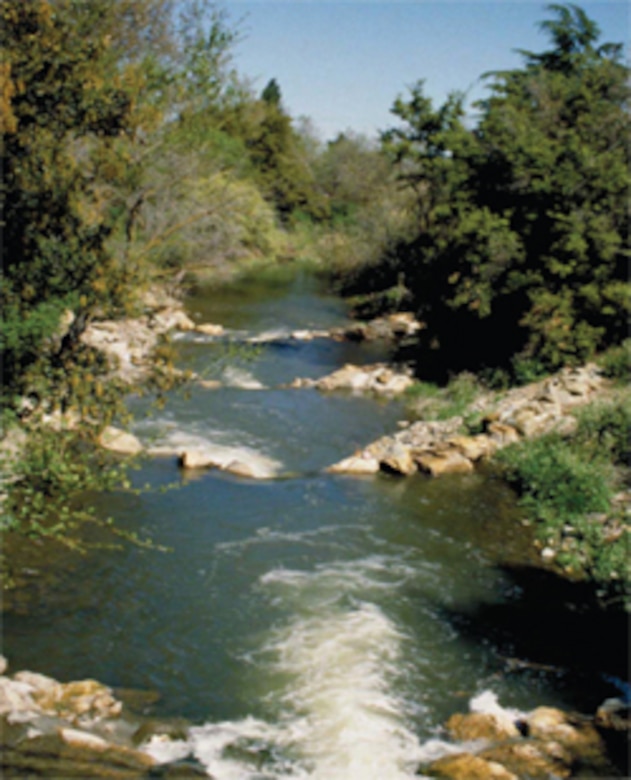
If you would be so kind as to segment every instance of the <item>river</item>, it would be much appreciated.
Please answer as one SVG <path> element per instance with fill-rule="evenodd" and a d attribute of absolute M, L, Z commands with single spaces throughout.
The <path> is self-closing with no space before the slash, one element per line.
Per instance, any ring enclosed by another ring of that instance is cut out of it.
<path fill-rule="evenodd" d="M 324 468 L 384 433 L 391 433 L 403 415 L 401 403 L 281 387 L 298 376 L 319 377 L 348 362 L 372 362 L 387 357 L 386 344 L 346 344 L 322 338 L 303 343 L 281 338 L 295 328 L 326 328 L 346 322 L 345 306 L 307 277 L 261 281 L 218 292 L 200 291 L 188 301 L 192 317 L 223 324 L 236 342 L 183 334 L 177 342 L 179 364 L 228 384 L 218 391 L 198 387 L 173 394 L 163 409 L 136 423 L 136 434 L 153 445 L 225 447 L 262 470 L 269 479 L 244 479 L 215 471 L 183 476 L 172 456 L 147 459 L 132 479 L 153 490 L 99 497 L 99 511 L 170 551 L 130 547 L 73 558 L 54 586 L 25 614 L 7 615 L 3 651 L 21 665 L 63 679 L 93 677 L 116 687 L 158 690 L 158 715 L 184 717 L 196 723 L 188 742 L 162 747 L 174 757 L 192 750 L 216 780 L 290 777 L 318 780 L 396 780 L 414 777 L 417 764 L 440 744 L 439 727 L 452 712 L 466 710 L 472 697 L 493 694 L 504 706 L 527 709 L 542 704 L 573 706 L 581 693 L 567 681 L 562 669 L 509 671 L 504 656 L 508 648 L 462 627 L 483 605 L 500 607 L 520 595 L 506 565 L 531 561 L 531 531 L 520 524 L 512 494 L 501 482 L 480 474 L 440 478 L 349 477 L 326 474 Z M 246 338 L 274 332 L 279 340 L 243 348 Z"/>

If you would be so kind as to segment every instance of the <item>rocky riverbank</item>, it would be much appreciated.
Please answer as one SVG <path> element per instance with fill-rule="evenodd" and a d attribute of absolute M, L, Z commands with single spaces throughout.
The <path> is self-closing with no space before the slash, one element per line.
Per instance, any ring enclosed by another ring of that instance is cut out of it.
<path fill-rule="evenodd" d="M 622 777 L 624 770 L 611 763 L 608 745 L 617 740 L 621 748 L 629 735 L 629 707 L 619 699 L 606 700 L 593 717 L 568 712 L 542 705 L 527 713 L 501 708 L 494 694 L 486 692 L 472 700 L 470 713 L 457 713 L 451 716 L 442 731 L 448 740 L 447 747 L 440 745 L 444 755 L 420 767 L 420 772 L 425 776 L 447 780 L 546 780 L 553 778 L 591 777 Z"/>
<path fill-rule="evenodd" d="M 374 473 L 381 471 L 402 475 L 410 475 L 419 471 L 435 476 L 450 473 L 465 473 L 473 471 L 477 464 L 488 459 L 499 449 L 514 442 L 553 431 L 571 433 L 577 422 L 572 412 L 577 407 L 591 402 L 607 384 L 594 364 L 585 367 L 564 369 L 550 378 L 494 396 L 486 394 L 479 397 L 466 409 L 466 414 L 475 419 L 482 432 L 475 435 L 464 435 L 465 415 L 455 416 L 443 421 L 416 421 L 396 433 L 379 439 L 329 468 L 333 473 L 360 474 Z M 353 387 L 354 383 L 348 366 L 344 372 L 348 375 L 347 386 Z M 359 377 L 364 369 L 358 369 L 354 375 Z"/>
<path fill-rule="evenodd" d="M 3 777 L 108 778 L 115 780 L 140 780 L 144 778 L 190 779 L 210 776 L 186 747 L 190 725 L 182 721 L 159 721 L 149 715 L 155 695 L 147 692 L 116 691 L 92 679 L 63 683 L 44 675 L 25 670 L 8 675 L 6 660 L 0 657 L 0 712 Z M 550 707 L 538 707 L 527 713 L 502 708 L 489 690 L 471 700 L 471 712 L 452 714 L 437 738 L 424 748 L 426 753 L 433 756 L 419 767 L 418 775 L 449 780 L 530 780 L 595 776 L 622 776 L 608 755 L 612 744 L 620 751 L 629 735 L 629 706 L 619 699 L 606 700 L 593 717 L 566 712 Z M 184 758 L 165 764 L 158 756 L 171 754 L 168 745 L 175 742 Z"/>
<path fill-rule="evenodd" d="M 150 703 L 154 696 L 143 692 L 115 692 L 110 688 L 92 679 L 63 683 L 47 676 L 29 671 L 21 671 L 8 675 L 6 659 L 0 657 L 0 719 L 2 748 L 0 762 L 3 777 L 45 777 L 57 780 L 108 778 L 112 780 L 128 780 L 146 778 L 196 778 L 209 776 L 198 764 L 188 760 L 162 765 L 141 747 L 151 738 L 166 740 L 186 736 L 186 724 L 158 721 L 130 709 L 123 700 L 129 699 L 139 708 Z"/>

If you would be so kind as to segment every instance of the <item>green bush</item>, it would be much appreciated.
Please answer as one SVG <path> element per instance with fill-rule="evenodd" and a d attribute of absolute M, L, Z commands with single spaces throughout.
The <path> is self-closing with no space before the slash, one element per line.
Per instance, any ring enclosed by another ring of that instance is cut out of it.
<path fill-rule="evenodd" d="M 520 503 L 531 513 L 556 525 L 590 512 L 602 512 L 607 510 L 613 492 L 611 467 L 605 461 L 588 459 L 559 436 L 553 434 L 535 439 L 526 440 L 500 451 L 496 460 L 505 467 L 507 479 L 517 488 L 521 496 Z"/>
<path fill-rule="evenodd" d="M 612 379 L 622 380 L 623 382 L 627 383 L 631 377 L 631 339 L 626 339 L 622 344 L 611 347 L 599 356 L 597 362 L 605 376 Z"/>
<path fill-rule="evenodd" d="M 578 426 L 574 439 L 575 445 L 597 457 L 607 458 L 618 465 L 628 465 L 631 452 L 630 434 L 631 430 L 631 393 L 626 393 L 622 398 L 591 405 L 577 412 Z"/>

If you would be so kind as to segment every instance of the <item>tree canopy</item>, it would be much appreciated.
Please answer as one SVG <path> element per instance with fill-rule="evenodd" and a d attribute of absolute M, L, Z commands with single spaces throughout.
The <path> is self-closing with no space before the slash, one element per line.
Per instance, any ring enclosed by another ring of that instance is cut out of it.
<path fill-rule="evenodd" d="M 586 359 L 599 349 L 626 337 L 631 302 L 629 279 L 629 71 L 622 61 L 620 45 L 596 45 L 599 29 L 579 7 L 551 5 L 552 18 L 541 24 L 552 40 L 553 49 L 539 54 L 523 51 L 523 68 L 486 74 L 491 95 L 476 106 L 480 113 L 476 128 L 469 129 L 464 121 L 462 96 L 454 94 L 436 110 L 418 82 L 407 100 L 397 99 L 392 111 L 403 123 L 384 134 L 384 142 L 399 167 L 401 180 L 417 194 L 415 237 L 401 243 L 396 271 L 402 273 L 426 324 L 425 343 L 445 366 L 477 368 L 525 361 L 549 368 Z"/>

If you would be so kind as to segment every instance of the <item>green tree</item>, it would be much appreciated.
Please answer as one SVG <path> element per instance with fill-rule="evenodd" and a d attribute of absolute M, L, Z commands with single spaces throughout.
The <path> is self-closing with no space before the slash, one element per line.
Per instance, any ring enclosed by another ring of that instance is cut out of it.
<path fill-rule="evenodd" d="M 261 99 L 270 105 L 276 106 L 280 106 L 282 98 L 280 88 L 276 79 L 271 79 L 261 93 Z"/>
<path fill-rule="evenodd" d="M 631 306 L 627 271 L 629 223 L 628 68 L 622 63 L 620 46 L 607 44 L 597 47 L 598 27 L 576 6 L 549 6 L 554 18 L 541 24 L 551 36 L 554 48 L 541 54 L 522 52 L 526 64 L 520 69 L 489 74 L 491 95 L 477 106 L 482 111 L 478 126 L 470 131 L 463 125 L 461 100 L 455 95 L 436 111 L 418 86 L 409 101 L 396 101 L 393 111 L 406 125 L 385 135 L 386 144 L 399 162 L 402 179 L 417 191 L 417 237 L 401 248 L 401 268 L 416 297 L 419 313 L 427 321 L 426 343 L 436 346 L 444 363 L 456 368 L 506 363 L 512 355 L 550 367 L 586 359 L 600 348 L 623 339 Z"/>

